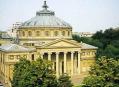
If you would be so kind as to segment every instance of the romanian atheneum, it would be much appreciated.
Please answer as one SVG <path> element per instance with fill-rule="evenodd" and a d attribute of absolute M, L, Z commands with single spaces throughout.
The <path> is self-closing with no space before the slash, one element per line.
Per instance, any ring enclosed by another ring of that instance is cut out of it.
<path fill-rule="evenodd" d="M 61 74 L 66 73 L 70 75 L 71 77 L 80 75 L 84 73 L 86 73 L 90 70 L 90 66 L 94 64 L 95 62 L 95 55 L 97 47 L 95 47 L 93 46 L 82 42 L 80 43 L 72 39 L 72 27 L 71 25 L 55 16 L 55 12 L 48 10 L 48 7 L 45 0 L 44 2 L 43 9 L 39 11 L 36 12 L 36 16 L 24 22 L 20 25 L 16 31 L 17 37 L 14 42 L 6 40 L 6 44 L 4 41 L 4 44 L 1 44 L 0 49 L 0 82 L 7 87 L 11 87 L 10 79 L 12 79 L 13 73 L 14 64 L 19 61 L 19 59 L 23 57 L 31 61 L 35 61 L 36 59 L 40 57 L 40 58 L 48 60 L 52 62 L 53 64 L 52 68 L 56 71 L 56 75 L 58 78 Z M 1 42 L 2 40 L 2 39 L 0 40 Z"/>

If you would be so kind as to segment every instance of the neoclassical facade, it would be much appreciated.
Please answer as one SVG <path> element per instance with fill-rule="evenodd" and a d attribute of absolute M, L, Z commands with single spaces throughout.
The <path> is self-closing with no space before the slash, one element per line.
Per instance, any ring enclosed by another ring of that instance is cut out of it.
<path fill-rule="evenodd" d="M 70 75 L 71 77 L 85 73 L 89 71 L 91 64 L 92 66 L 95 62 L 95 54 L 97 49 L 98 48 L 93 46 L 82 42 L 80 43 L 72 39 L 72 29 L 71 25 L 55 16 L 55 12 L 48 10 L 48 7 L 45 0 L 43 7 L 43 10 L 36 12 L 36 16 L 25 22 L 21 24 L 21 26 L 17 29 L 16 33 L 17 37 L 16 43 L 4 44 L 1 46 L 0 47 L 0 81 L 6 86 L 4 87 L 9 87 L 11 86 L 10 81 L 12 78 L 14 64 L 19 61 L 19 58 L 25 58 L 29 60 L 34 61 L 38 58 L 40 57 L 40 58 L 48 60 L 52 62 L 53 64 L 52 68 L 56 71 L 56 76 L 58 77 L 64 73 L 66 73 Z"/>

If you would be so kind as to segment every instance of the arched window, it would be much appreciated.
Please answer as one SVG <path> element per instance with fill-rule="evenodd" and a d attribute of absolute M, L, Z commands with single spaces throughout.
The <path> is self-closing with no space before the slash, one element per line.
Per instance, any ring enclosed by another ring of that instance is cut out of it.
<path fill-rule="evenodd" d="M 62 36 L 65 36 L 65 31 L 62 31 Z"/>
<path fill-rule="evenodd" d="M 23 31 L 22 30 L 22 35 L 25 36 L 25 32 Z"/>
<path fill-rule="evenodd" d="M 58 31 L 55 31 L 54 34 L 54 36 L 58 36 Z"/>
<path fill-rule="evenodd" d="M 32 32 L 30 31 L 28 31 L 28 36 L 32 36 Z"/>
<path fill-rule="evenodd" d="M 70 31 L 68 31 L 68 36 L 70 36 Z"/>
<path fill-rule="evenodd" d="M 40 36 L 40 31 L 36 31 L 36 36 Z"/>
<path fill-rule="evenodd" d="M 49 31 L 45 31 L 45 35 L 48 36 L 49 36 Z"/>

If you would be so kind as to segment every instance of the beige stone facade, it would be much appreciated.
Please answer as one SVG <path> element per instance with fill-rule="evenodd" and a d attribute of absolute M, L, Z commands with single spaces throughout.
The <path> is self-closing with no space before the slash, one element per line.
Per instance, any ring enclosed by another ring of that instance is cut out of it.
<path fill-rule="evenodd" d="M 35 60 L 40 57 L 43 59 L 45 59 L 51 61 L 53 64 L 53 68 L 56 72 L 56 76 L 58 77 L 64 73 L 66 73 L 70 75 L 71 77 L 85 73 L 89 71 L 91 65 L 95 64 L 95 54 L 97 49 L 98 48 L 84 43 L 80 43 L 72 39 L 72 27 L 67 23 L 59 19 L 54 16 L 54 12 L 47 10 L 47 6 L 46 1 L 43 6 L 44 9 L 37 13 L 36 17 L 33 18 L 23 23 L 17 30 L 17 37 L 19 44 L 5 44 L 1 46 L 0 47 L 0 80 L 5 86 L 6 87 L 10 87 L 11 85 L 10 81 L 12 78 L 14 64 L 20 60 L 18 59 L 23 57 L 27 59 L 32 61 Z"/>

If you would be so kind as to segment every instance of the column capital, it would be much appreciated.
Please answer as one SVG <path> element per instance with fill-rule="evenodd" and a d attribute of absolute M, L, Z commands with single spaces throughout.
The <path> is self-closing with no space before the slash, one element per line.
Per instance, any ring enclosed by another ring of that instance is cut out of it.
<path fill-rule="evenodd" d="M 58 55 L 59 55 L 60 52 L 55 52 L 57 56 Z"/>
<path fill-rule="evenodd" d="M 74 54 L 76 52 L 72 51 L 71 50 L 71 54 Z"/>
<path fill-rule="evenodd" d="M 64 52 L 62 53 L 67 54 L 69 52 Z"/>
<path fill-rule="evenodd" d="M 83 53 L 80 51 L 78 51 L 78 53 Z"/>
<path fill-rule="evenodd" d="M 41 55 L 44 55 L 44 52 L 40 52 Z"/>
<path fill-rule="evenodd" d="M 53 52 L 48 52 L 49 55 L 53 54 L 51 53 Z"/>

